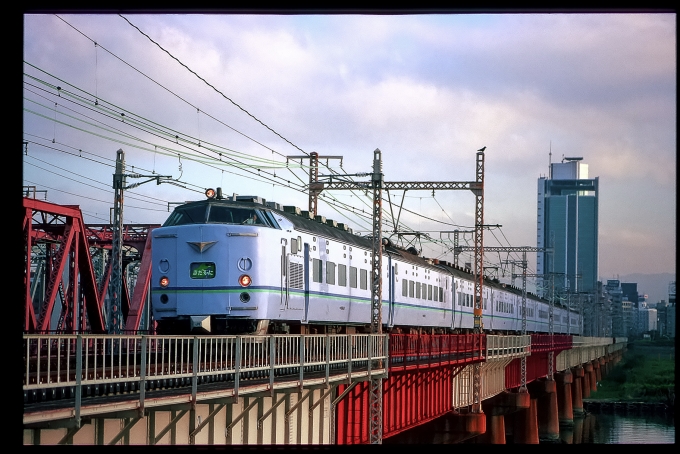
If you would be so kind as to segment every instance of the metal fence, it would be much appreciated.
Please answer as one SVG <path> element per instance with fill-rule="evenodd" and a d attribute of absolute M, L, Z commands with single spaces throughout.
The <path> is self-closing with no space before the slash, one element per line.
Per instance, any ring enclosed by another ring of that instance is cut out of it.
<path fill-rule="evenodd" d="M 508 336 L 492 335 L 486 335 L 486 354 L 487 360 L 511 358 L 530 355 L 532 351 L 532 339 L 531 335 Z"/>
<path fill-rule="evenodd" d="M 350 335 L 281 335 L 259 336 L 196 336 L 72 335 L 27 335 L 23 335 L 23 358 L 24 362 L 23 389 L 26 397 L 39 391 L 44 397 L 48 392 L 57 397 L 71 397 L 83 394 L 92 387 L 102 387 L 111 390 L 142 390 L 157 382 L 179 386 L 193 384 L 208 377 L 222 381 L 233 381 L 237 394 L 240 380 L 269 378 L 272 384 L 277 376 L 299 377 L 300 382 L 311 374 L 328 378 L 331 373 L 351 373 L 352 369 L 386 369 L 388 357 L 387 335 L 354 334 Z"/>

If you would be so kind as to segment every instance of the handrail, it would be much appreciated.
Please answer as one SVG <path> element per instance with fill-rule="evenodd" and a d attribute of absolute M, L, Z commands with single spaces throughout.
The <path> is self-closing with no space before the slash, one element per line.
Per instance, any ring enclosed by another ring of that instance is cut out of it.
<path fill-rule="evenodd" d="M 23 391 L 54 388 L 84 387 L 93 385 L 122 384 L 136 383 L 154 380 L 194 380 L 211 375 L 229 376 L 236 381 L 256 375 L 282 375 L 299 368 L 300 375 L 321 370 L 329 374 L 331 369 L 356 369 L 370 360 L 375 363 L 374 368 L 381 369 L 377 364 L 387 361 L 387 344 L 383 339 L 387 335 L 361 334 L 342 335 L 198 336 L 93 335 L 57 335 L 23 334 L 23 358 L 24 364 Z"/>

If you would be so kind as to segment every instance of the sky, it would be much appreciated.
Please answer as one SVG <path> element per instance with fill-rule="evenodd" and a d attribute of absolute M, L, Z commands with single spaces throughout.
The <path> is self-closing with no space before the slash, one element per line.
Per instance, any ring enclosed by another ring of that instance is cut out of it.
<path fill-rule="evenodd" d="M 476 151 L 484 146 L 484 223 L 502 226 L 484 231 L 484 246 L 536 246 L 537 179 L 548 174 L 549 163 L 579 155 L 589 167 L 589 178 L 599 177 L 599 276 L 604 280 L 627 274 L 675 273 L 676 228 L 677 64 L 676 17 L 675 13 L 315 15 L 177 14 L 70 14 L 24 14 L 23 47 L 23 185 L 36 188 L 35 197 L 59 204 L 80 205 L 86 224 L 109 223 L 113 197 L 112 181 L 117 150 L 123 149 L 128 175 L 127 184 L 143 183 L 125 191 L 124 223 L 162 224 L 177 202 L 202 199 L 205 188 L 221 187 L 225 194 L 258 195 L 270 201 L 307 208 L 308 159 L 287 158 L 317 152 L 322 158 L 318 175 L 371 173 L 375 149 L 381 150 L 384 181 L 475 181 Z M 394 230 L 390 216 L 399 217 L 401 231 L 421 231 L 431 237 L 418 246 L 426 256 L 452 261 L 453 231 L 474 229 L 475 197 L 470 191 L 414 191 L 391 191 L 384 205 L 384 237 Z M 323 191 L 317 212 L 365 234 L 370 230 L 371 198 L 361 191 Z M 487 253 L 486 267 L 521 258 L 516 254 Z M 472 234 L 459 234 L 460 245 L 473 245 Z M 510 270 L 501 268 L 494 273 L 508 283 Z M 535 272 L 535 253 L 528 253 L 529 273 Z M 369 182 L 369 176 L 350 176 L 354 181 Z"/>

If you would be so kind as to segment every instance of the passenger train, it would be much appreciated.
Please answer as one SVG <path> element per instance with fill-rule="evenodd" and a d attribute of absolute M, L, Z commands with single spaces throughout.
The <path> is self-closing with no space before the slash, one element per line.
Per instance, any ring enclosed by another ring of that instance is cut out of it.
<path fill-rule="evenodd" d="M 371 239 L 354 234 L 346 225 L 288 206 L 282 206 L 255 196 L 222 196 L 220 188 L 206 191 L 207 199 L 177 206 L 163 226 L 152 231 L 152 310 L 159 334 L 210 333 L 214 334 L 337 333 L 370 333 L 371 285 Z M 404 250 L 383 239 L 382 321 L 384 332 L 409 333 L 415 332 L 438 333 L 466 332 L 473 329 L 474 283 L 471 271 L 446 262 L 420 257 L 414 249 Z M 483 327 L 486 332 L 514 333 L 522 331 L 522 290 L 485 277 L 483 292 Z M 549 332 L 549 302 L 527 293 L 527 332 Z M 554 333 L 576 332 L 580 323 L 578 313 L 568 314 L 564 306 L 554 305 Z"/>

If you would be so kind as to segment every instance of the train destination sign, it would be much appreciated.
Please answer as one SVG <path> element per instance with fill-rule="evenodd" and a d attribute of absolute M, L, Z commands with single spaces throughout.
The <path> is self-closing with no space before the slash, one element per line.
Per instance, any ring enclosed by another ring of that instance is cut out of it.
<path fill-rule="evenodd" d="M 215 263 L 209 262 L 200 262 L 198 263 L 191 263 L 190 267 L 191 279 L 211 279 L 215 277 Z"/>

